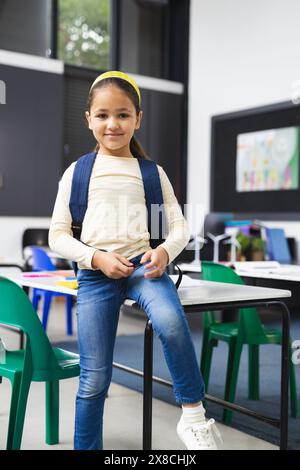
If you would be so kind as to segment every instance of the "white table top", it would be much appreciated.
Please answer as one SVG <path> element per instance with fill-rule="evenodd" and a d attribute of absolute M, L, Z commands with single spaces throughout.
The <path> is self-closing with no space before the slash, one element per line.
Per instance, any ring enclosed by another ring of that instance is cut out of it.
<path fill-rule="evenodd" d="M 259 268 L 254 262 L 253 266 L 250 261 L 249 263 L 243 263 L 242 267 L 242 263 L 237 263 L 237 266 L 235 270 L 236 273 L 241 276 L 247 277 L 278 280 L 300 282 L 300 265 L 280 265 L 271 267 L 267 262 L 265 268 L 261 262 Z M 196 264 L 190 263 L 182 263 L 178 264 L 179 268 L 184 272 L 201 273 L 201 268 L 200 263 Z"/>
<path fill-rule="evenodd" d="M 247 277 L 277 280 L 287 281 L 300 282 L 300 266 L 292 265 L 281 265 L 277 268 L 266 268 L 244 269 L 237 269 L 236 272 L 241 276 Z"/>
<path fill-rule="evenodd" d="M 183 280 L 178 291 L 182 306 L 230 302 L 237 302 L 261 300 L 271 300 L 287 298 L 291 297 L 291 292 L 287 290 L 259 287 L 220 283 L 192 279 L 187 276 L 183 276 Z M 14 275 L 7 276 L 19 285 L 59 292 L 76 296 L 77 294 L 77 289 L 72 289 L 65 286 L 60 286 L 55 283 L 63 277 L 25 277 L 22 273 Z M 177 279 L 177 275 L 170 276 L 174 283 Z M 134 303 L 129 298 L 127 304 Z M 34 273 L 23 273 L 26 275 Z M 39 275 L 44 274 L 40 272 Z"/>
<path fill-rule="evenodd" d="M 20 259 L 15 259 L 4 257 L 0 257 L 0 265 L 3 267 L 8 266 L 13 264 L 16 265 L 20 266 L 24 266 L 24 260 Z"/>

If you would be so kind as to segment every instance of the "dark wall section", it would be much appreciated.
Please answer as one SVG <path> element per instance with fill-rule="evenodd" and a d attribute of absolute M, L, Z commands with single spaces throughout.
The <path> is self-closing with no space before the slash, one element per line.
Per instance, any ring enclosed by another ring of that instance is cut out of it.
<path fill-rule="evenodd" d="M 147 91 L 148 99 L 144 113 L 145 121 L 143 125 L 145 126 L 145 133 L 148 134 L 145 143 L 145 147 L 150 157 L 163 167 L 167 173 L 178 199 L 183 203 L 183 189 L 181 183 L 181 162 L 183 153 L 182 136 L 182 125 L 181 121 L 182 115 L 183 96 L 175 94 L 156 91 Z"/>
<path fill-rule="evenodd" d="M 65 170 L 72 162 L 77 160 L 80 156 L 93 150 L 96 144 L 95 140 L 87 125 L 85 117 L 85 112 L 87 109 L 87 99 L 90 86 L 93 80 L 89 73 L 87 78 L 75 68 L 66 67 L 65 71 L 64 84 L 64 137 L 63 135 L 64 148 L 63 169 Z"/>
<path fill-rule="evenodd" d="M 63 98 L 63 76 L 55 73 L 49 73 L 0 65 L 0 77 L 6 84 L 6 104 L 0 106 L 0 216 L 50 216 L 52 212 L 62 167 Z"/>

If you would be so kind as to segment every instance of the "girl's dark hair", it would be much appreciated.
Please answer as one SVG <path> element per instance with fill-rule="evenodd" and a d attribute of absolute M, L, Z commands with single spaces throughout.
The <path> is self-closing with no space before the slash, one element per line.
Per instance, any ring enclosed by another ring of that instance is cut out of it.
<path fill-rule="evenodd" d="M 90 90 L 87 103 L 88 108 L 89 112 L 94 98 L 94 96 L 96 91 L 109 85 L 113 85 L 116 86 L 127 94 L 128 98 L 133 102 L 137 116 L 141 110 L 139 102 L 139 98 L 137 93 L 133 86 L 130 83 L 123 79 L 113 77 L 109 77 L 100 81 Z M 133 136 L 130 142 L 130 150 L 132 154 L 136 158 L 140 157 L 144 159 L 148 159 L 148 158 L 142 146 L 136 138 L 137 137 Z M 98 142 L 94 150 L 95 151 L 99 152 L 99 146 Z"/>

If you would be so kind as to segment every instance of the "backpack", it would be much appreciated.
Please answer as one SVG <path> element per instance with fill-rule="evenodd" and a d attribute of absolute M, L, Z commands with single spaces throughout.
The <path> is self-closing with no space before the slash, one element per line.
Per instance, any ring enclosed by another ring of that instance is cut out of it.
<path fill-rule="evenodd" d="M 151 160 L 147 160 L 137 157 L 143 180 L 148 218 L 148 228 L 150 235 L 150 246 L 154 249 L 164 241 L 162 230 L 163 226 L 163 219 L 165 216 L 163 206 L 163 198 L 162 191 L 158 169 L 156 163 Z M 82 225 L 87 208 L 88 202 L 88 194 L 90 178 L 93 166 L 98 152 L 91 152 L 79 158 L 76 163 L 73 175 L 69 205 L 72 221 L 71 227 L 74 238 L 80 241 L 82 229 Z M 151 220 L 151 204 L 159 205 L 162 209 L 159 213 L 159 217 L 155 221 Z M 179 273 L 179 277 L 176 283 L 176 288 L 178 288 L 182 279 L 182 273 L 176 264 Z M 76 275 L 78 270 L 77 263 L 73 262 L 73 267 Z M 152 237 L 153 232 L 156 236 Z"/>

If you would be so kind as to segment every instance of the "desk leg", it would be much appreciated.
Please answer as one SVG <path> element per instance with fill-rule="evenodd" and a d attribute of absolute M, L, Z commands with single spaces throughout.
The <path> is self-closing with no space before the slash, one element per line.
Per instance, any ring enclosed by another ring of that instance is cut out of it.
<path fill-rule="evenodd" d="M 290 362 L 289 351 L 290 329 L 290 314 L 288 308 L 284 302 L 274 302 L 275 305 L 279 306 L 281 311 L 282 317 L 282 343 L 281 366 L 281 398 L 280 421 L 280 450 L 287 450 L 288 436 L 288 399 L 289 377 L 289 370 Z"/>
<path fill-rule="evenodd" d="M 150 320 L 148 320 L 145 328 L 144 343 L 144 369 L 143 410 L 143 450 L 151 450 L 152 444 L 152 386 L 153 364 L 153 335 L 152 324 Z"/>

